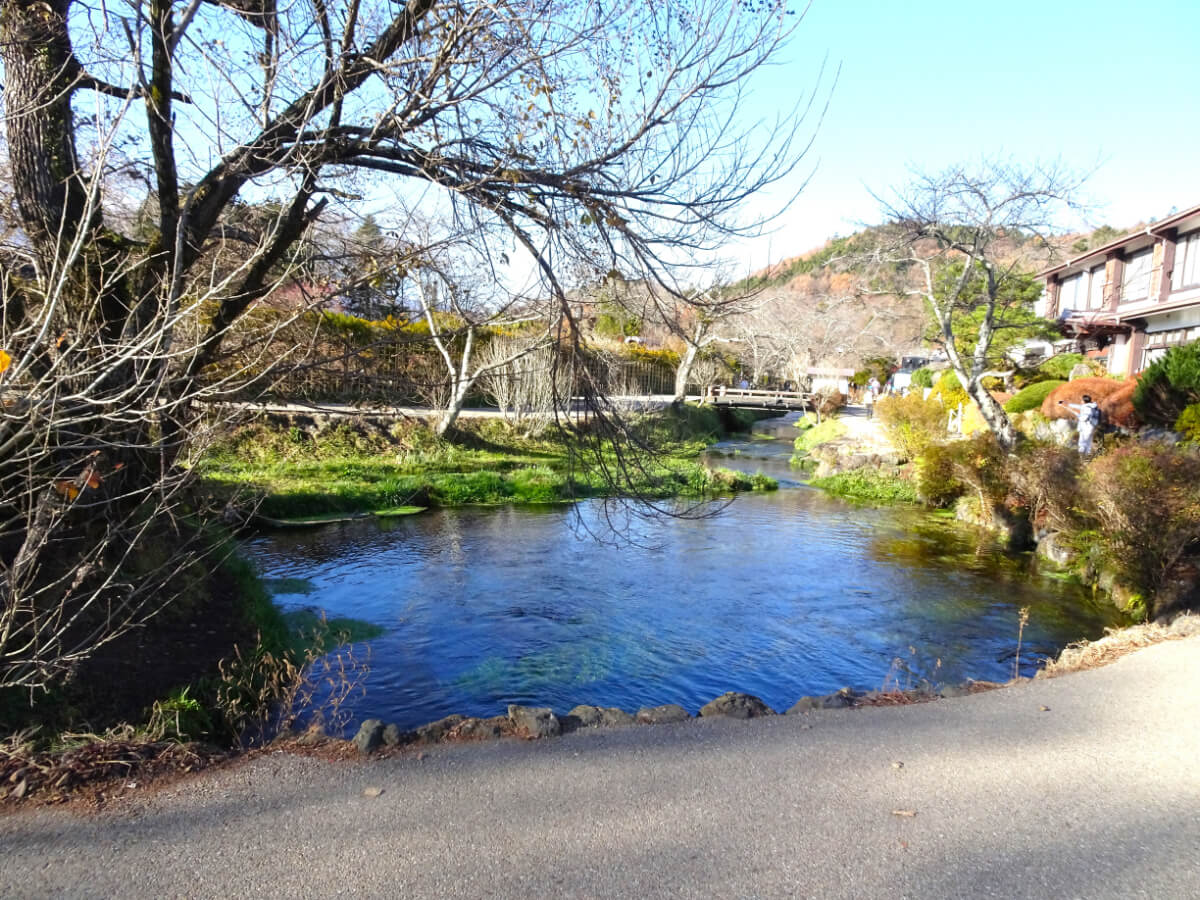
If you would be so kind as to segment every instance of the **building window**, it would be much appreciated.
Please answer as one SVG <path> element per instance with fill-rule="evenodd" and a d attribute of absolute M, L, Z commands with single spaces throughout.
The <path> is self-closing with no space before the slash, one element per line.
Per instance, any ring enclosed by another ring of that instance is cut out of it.
<path fill-rule="evenodd" d="M 1058 306 L 1060 315 L 1069 312 L 1079 312 L 1086 308 L 1086 273 L 1079 273 L 1063 280 L 1060 286 Z"/>
<path fill-rule="evenodd" d="M 1090 273 L 1090 283 L 1088 299 L 1088 310 L 1099 310 L 1104 308 L 1105 268 L 1104 264 L 1092 269 Z"/>
<path fill-rule="evenodd" d="M 1134 302 L 1145 299 L 1150 296 L 1150 278 L 1153 255 L 1153 247 L 1149 247 L 1129 255 L 1125 262 L 1121 296 L 1121 303 Z"/>
<path fill-rule="evenodd" d="M 1200 326 L 1176 329 L 1146 334 L 1140 368 L 1143 369 L 1166 354 L 1169 348 L 1192 342 L 1200 339 Z"/>
<path fill-rule="evenodd" d="M 1200 285 L 1200 230 L 1179 237 L 1176 243 L 1175 260 L 1171 278 L 1171 287 L 1173 291 Z"/>

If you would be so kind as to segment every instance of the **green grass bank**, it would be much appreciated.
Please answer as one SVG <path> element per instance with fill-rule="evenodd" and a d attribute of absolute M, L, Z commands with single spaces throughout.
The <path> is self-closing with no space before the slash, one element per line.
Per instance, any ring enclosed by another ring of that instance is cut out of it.
<path fill-rule="evenodd" d="M 540 437 L 525 436 L 499 419 L 466 420 L 450 439 L 438 439 L 422 423 L 400 422 L 388 427 L 360 420 L 310 428 L 289 420 L 269 420 L 242 427 L 211 449 L 195 464 L 202 488 L 221 503 L 256 505 L 259 515 L 281 519 L 392 511 L 404 507 L 443 507 L 503 503 L 552 504 L 590 497 L 624 494 L 650 498 L 714 496 L 738 491 L 774 489 L 773 480 L 703 466 L 695 459 L 706 446 L 732 432 L 749 431 L 762 414 L 751 411 L 718 411 L 708 407 L 687 406 L 639 417 L 633 425 L 635 439 L 651 451 L 619 453 L 611 442 L 595 442 L 589 435 L 548 430 Z"/>

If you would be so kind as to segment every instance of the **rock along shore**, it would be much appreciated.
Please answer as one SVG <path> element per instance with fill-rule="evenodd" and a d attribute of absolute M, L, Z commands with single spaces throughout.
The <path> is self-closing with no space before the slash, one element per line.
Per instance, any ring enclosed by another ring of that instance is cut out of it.
<path fill-rule="evenodd" d="M 351 742 L 362 755 L 384 750 L 510 738 L 533 740 L 555 737 L 585 728 L 605 728 L 672 723 L 690 720 L 694 717 L 681 706 L 673 704 L 640 708 L 635 714 L 613 707 L 578 705 L 561 717 L 547 707 L 509 705 L 505 714 L 486 718 L 451 715 L 408 731 L 373 717 L 363 721 Z M 963 696 L 1006 686 L 997 682 L 971 681 L 961 684 L 930 688 L 860 691 L 847 687 L 826 695 L 800 697 L 783 715 L 800 715 L 818 710 L 905 705 Z M 1200 616 L 1182 614 L 1169 625 L 1144 625 L 1117 631 L 1097 641 L 1073 645 L 1036 677 L 1050 677 L 1090 665 L 1087 660 L 1094 650 L 1106 660 L 1136 647 L 1164 640 L 1200 635 Z M 701 706 L 696 717 L 746 719 L 780 714 L 754 695 L 730 691 Z M 318 743 L 329 739 L 323 732 L 316 728 L 299 736 L 300 743 Z"/>

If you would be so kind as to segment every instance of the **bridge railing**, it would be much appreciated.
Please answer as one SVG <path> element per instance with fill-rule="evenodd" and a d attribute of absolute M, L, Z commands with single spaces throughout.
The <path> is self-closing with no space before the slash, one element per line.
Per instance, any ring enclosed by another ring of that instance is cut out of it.
<path fill-rule="evenodd" d="M 794 408 L 804 408 L 813 405 L 815 395 L 807 392 L 749 389 L 713 385 L 705 396 L 705 401 L 717 405 L 740 405 L 770 407 L 775 406 Z"/>

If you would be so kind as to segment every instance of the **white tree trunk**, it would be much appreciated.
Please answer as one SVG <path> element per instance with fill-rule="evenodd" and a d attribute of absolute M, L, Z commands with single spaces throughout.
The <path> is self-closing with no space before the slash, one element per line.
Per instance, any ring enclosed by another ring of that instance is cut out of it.
<path fill-rule="evenodd" d="M 672 403 L 682 403 L 686 398 L 687 385 L 690 378 L 699 349 L 696 342 L 689 342 L 676 370 L 674 392 Z"/>
<path fill-rule="evenodd" d="M 467 395 L 479 376 L 475 375 L 457 381 L 453 388 L 446 408 L 440 417 L 435 428 L 436 435 L 440 437 L 444 436 L 450 428 L 454 425 L 464 406 Z"/>

